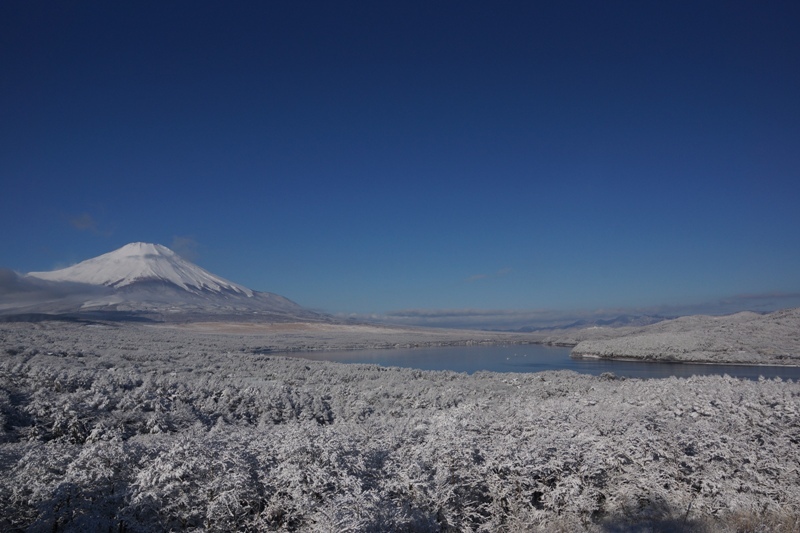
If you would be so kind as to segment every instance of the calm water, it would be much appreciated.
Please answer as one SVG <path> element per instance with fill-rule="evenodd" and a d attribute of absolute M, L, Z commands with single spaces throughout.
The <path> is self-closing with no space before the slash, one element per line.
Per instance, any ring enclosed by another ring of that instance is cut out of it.
<path fill-rule="evenodd" d="M 536 372 L 550 370 L 571 370 L 581 373 L 597 375 L 610 371 L 618 376 L 643 378 L 686 377 L 694 375 L 723 375 L 751 379 L 778 377 L 795 380 L 800 379 L 800 367 L 780 367 L 733 365 L 709 365 L 573 359 L 569 357 L 570 349 L 535 345 L 512 345 L 508 346 L 486 346 L 452 347 L 317 352 L 291 355 L 313 360 L 322 360 L 349 363 L 363 363 L 431 370 L 446 370 L 471 373 L 482 370 L 497 372 Z"/>

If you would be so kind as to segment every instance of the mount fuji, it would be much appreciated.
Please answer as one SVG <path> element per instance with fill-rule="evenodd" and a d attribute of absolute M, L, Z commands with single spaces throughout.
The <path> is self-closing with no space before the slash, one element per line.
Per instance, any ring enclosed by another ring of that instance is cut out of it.
<path fill-rule="evenodd" d="M 85 261 L 64 269 L 46 272 L 30 272 L 28 276 L 49 281 L 81 283 L 104 286 L 119 289 L 144 283 L 156 282 L 174 286 L 193 294 L 210 293 L 223 294 L 227 293 L 252 297 L 254 292 L 246 288 L 214 275 L 198 266 L 185 260 L 164 245 L 137 242 L 126 245 L 119 249 Z"/>
<path fill-rule="evenodd" d="M 310 320 L 325 320 L 330 317 L 309 310 L 282 296 L 272 293 L 255 291 L 220 277 L 184 259 L 164 245 L 137 242 L 63 269 L 46 272 L 32 272 L 4 283 L 4 289 L 0 296 L 0 312 L 4 314 L 17 313 L 86 313 L 108 315 L 119 314 L 143 316 L 158 320 L 242 319 L 271 321 Z"/>

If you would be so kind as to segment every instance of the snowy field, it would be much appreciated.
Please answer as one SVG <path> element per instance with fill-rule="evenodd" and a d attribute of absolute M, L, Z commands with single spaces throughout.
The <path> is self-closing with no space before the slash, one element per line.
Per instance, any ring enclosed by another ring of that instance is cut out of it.
<path fill-rule="evenodd" d="M 463 374 L 308 361 L 277 356 L 269 352 L 294 344 L 295 349 L 375 345 L 383 332 L 314 332 L 282 325 L 271 331 L 182 328 L 50 323 L 0 325 L 0 530 L 5 531 L 508 531 L 799 531 L 800 520 L 800 385 L 789 381 L 742 381 L 726 377 L 652 380 L 624 380 L 562 372 L 527 374 Z M 489 338 L 445 337 L 418 342 L 490 342 Z M 385 345 L 415 343 L 399 331 Z"/>

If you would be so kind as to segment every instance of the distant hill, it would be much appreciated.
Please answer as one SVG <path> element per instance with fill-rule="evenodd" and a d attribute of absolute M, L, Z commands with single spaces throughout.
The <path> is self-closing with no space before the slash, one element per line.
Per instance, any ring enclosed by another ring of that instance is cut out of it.
<path fill-rule="evenodd" d="M 558 326 L 534 327 L 524 327 L 514 330 L 518 332 L 534 332 L 579 329 L 594 327 L 607 327 L 611 328 L 630 327 L 639 327 L 657 323 L 675 317 L 668 317 L 657 315 L 618 315 L 620 316 L 606 319 L 582 319 L 566 324 Z"/>

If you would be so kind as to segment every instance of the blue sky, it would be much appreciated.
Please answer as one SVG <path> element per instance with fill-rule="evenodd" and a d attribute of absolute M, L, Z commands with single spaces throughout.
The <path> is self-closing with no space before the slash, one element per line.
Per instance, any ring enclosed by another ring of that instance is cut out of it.
<path fill-rule="evenodd" d="M 139 240 L 177 247 L 206 269 L 254 289 L 276 292 L 312 308 L 341 313 L 443 312 L 673 308 L 728 299 L 743 307 L 762 305 L 800 304 L 800 10 L 798 2 L 400 2 L 113 2 L 55 3 L 6 2 L 0 5 L 0 179 L 1 266 L 21 272 L 59 268 Z"/>

